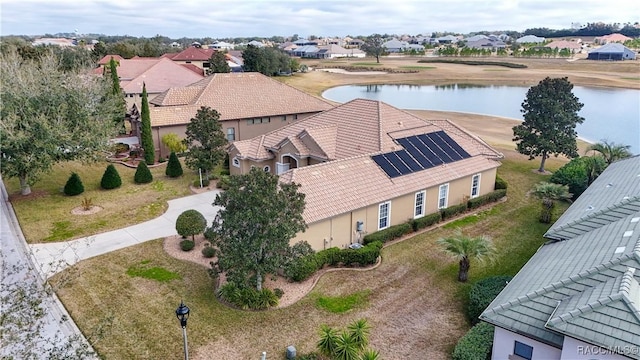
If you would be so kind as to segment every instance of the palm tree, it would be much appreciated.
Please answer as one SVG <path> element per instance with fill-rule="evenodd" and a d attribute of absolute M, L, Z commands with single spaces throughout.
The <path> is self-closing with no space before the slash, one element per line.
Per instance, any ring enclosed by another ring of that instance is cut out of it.
<path fill-rule="evenodd" d="M 607 140 L 603 140 L 599 143 L 593 144 L 587 148 L 587 151 L 592 151 L 600 153 L 604 158 L 607 164 L 610 164 L 618 160 L 630 157 L 633 155 L 629 150 L 631 146 L 629 145 L 618 144 L 613 142 L 609 143 Z"/>
<path fill-rule="evenodd" d="M 457 230 L 455 235 L 446 238 L 442 238 L 437 241 L 442 247 L 443 245 L 445 251 L 459 260 L 459 267 L 458 280 L 461 282 L 466 282 L 468 278 L 468 272 L 470 268 L 470 260 L 474 258 L 481 261 L 486 257 L 490 256 L 494 251 L 494 249 L 490 238 L 485 235 L 474 237 L 463 235 L 461 231 Z"/>
<path fill-rule="evenodd" d="M 569 186 L 546 182 L 541 182 L 536 184 L 532 194 L 542 200 L 542 208 L 540 216 L 540 222 L 545 223 L 550 223 L 551 221 L 553 210 L 557 201 L 571 201 L 572 194 L 569 192 L 568 187 Z"/>
<path fill-rule="evenodd" d="M 603 156 L 588 156 L 583 158 L 583 163 L 585 167 L 587 178 L 587 185 L 591 185 L 599 175 L 603 172 L 607 165 L 605 161 Z"/>

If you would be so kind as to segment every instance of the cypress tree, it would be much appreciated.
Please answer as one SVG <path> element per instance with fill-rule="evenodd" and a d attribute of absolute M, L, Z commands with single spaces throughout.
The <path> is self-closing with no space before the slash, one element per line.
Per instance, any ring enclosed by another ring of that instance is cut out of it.
<path fill-rule="evenodd" d="M 150 117 L 150 113 L 148 101 L 148 97 L 146 89 L 146 84 L 143 83 L 142 101 L 141 118 L 142 123 L 141 132 L 141 144 L 144 151 L 144 159 L 147 164 L 154 164 L 155 160 L 155 151 L 151 129 Z"/>
<path fill-rule="evenodd" d="M 68 180 L 65 185 L 64 190 L 65 195 L 72 196 L 78 195 L 84 192 L 84 187 L 80 178 L 78 174 L 74 172 L 73 172 Z"/>
<path fill-rule="evenodd" d="M 142 184 L 149 183 L 153 181 L 153 178 L 151 173 L 145 161 L 141 161 L 138 165 L 134 177 L 134 182 L 137 184 Z"/>
<path fill-rule="evenodd" d="M 124 99 L 120 85 L 119 76 L 117 72 L 117 67 L 118 63 L 112 56 L 109 62 L 109 73 L 111 78 L 112 86 L 112 93 L 119 104 L 119 107 L 121 107 L 122 111 L 115 114 L 114 121 L 119 128 L 120 133 L 124 134 L 126 131 L 124 121 L 126 113 L 126 103 Z"/>
<path fill-rule="evenodd" d="M 101 188 L 108 190 L 117 188 L 121 186 L 122 182 L 120 177 L 116 169 L 113 164 L 109 164 L 106 169 L 101 180 Z"/>
<path fill-rule="evenodd" d="M 182 176 L 183 174 L 183 170 L 179 160 L 175 152 L 171 152 L 165 173 L 168 176 L 172 178 L 176 178 Z"/>

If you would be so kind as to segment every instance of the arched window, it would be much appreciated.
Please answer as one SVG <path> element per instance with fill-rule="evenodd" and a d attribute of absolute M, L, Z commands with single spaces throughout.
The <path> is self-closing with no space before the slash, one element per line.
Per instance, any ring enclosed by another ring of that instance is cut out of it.
<path fill-rule="evenodd" d="M 235 156 L 232 160 L 232 163 L 234 167 L 240 167 L 240 162 L 238 158 L 236 157 Z"/>

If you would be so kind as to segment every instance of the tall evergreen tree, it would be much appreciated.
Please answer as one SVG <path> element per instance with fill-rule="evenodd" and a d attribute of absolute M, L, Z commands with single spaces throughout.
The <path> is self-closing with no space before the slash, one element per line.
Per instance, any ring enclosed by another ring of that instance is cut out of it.
<path fill-rule="evenodd" d="M 109 164 L 106 169 L 101 180 L 101 188 L 106 190 L 113 189 L 120 187 L 122 183 L 120 176 L 113 164 Z"/>
<path fill-rule="evenodd" d="M 543 172 L 546 159 L 552 154 L 556 157 L 561 154 L 573 158 L 578 156 L 576 137 L 577 139 L 576 126 L 585 120 L 578 115 L 578 111 L 584 106 L 572 92 L 573 86 L 566 77 L 553 79 L 548 77 L 529 89 L 520 111 L 524 114 L 524 121 L 519 125 L 513 127 L 514 136 L 513 141 L 517 142 L 517 151 L 525 155 L 529 155 L 530 161 L 537 156 L 542 156 L 539 172 Z"/>
<path fill-rule="evenodd" d="M 231 68 L 228 64 L 224 53 L 220 51 L 215 51 L 212 55 L 209 60 L 210 67 L 207 71 L 207 76 L 215 73 L 227 73 L 231 72 Z"/>
<path fill-rule="evenodd" d="M 114 121 L 118 128 L 121 134 L 125 132 L 125 127 L 124 122 L 126 110 L 126 105 L 120 84 L 119 76 L 117 72 L 118 63 L 112 56 L 109 62 L 109 72 L 112 85 L 112 94 L 117 101 L 122 110 L 122 111 L 116 114 L 114 118 Z"/>
<path fill-rule="evenodd" d="M 166 169 L 165 174 L 170 177 L 175 178 L 179 177 L 183 175 L 183 170 L 180 162 L 175 152 L 171 152 Z"/>
<path fill-rule="evenodd" d="M 155 160 L 155 151 L 151 129 L 150 114 L 147 91 L 146 90 L 146 84 L 143 83 L 142 101 L 141 118 L 142 125 L 141 128 L 141 143 L 144 153 L 144 159 L 147 164 L 154 164 Z"/>

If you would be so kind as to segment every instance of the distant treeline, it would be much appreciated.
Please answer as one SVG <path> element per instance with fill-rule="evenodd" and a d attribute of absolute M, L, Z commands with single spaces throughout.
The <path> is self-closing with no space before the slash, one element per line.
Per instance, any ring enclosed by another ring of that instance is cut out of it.
<path fill-rule="evenodd" d="M 525 30 L 524 35 L 533 35 L 548 38 L 578 36 L 602 36 L 614 33 L 619 33 L 629 37 L 636 37 L 640 36 L 640 29 L 634 27 L 634 25 L 629 23 L 625 24 L 621 27 L 621 24 L 617 23 L 612 24 L 596 23 L 588 23 L 587 25 L 578 29 L 565 29 L 557 30 L 546 28 L 534 28 Z"/>

